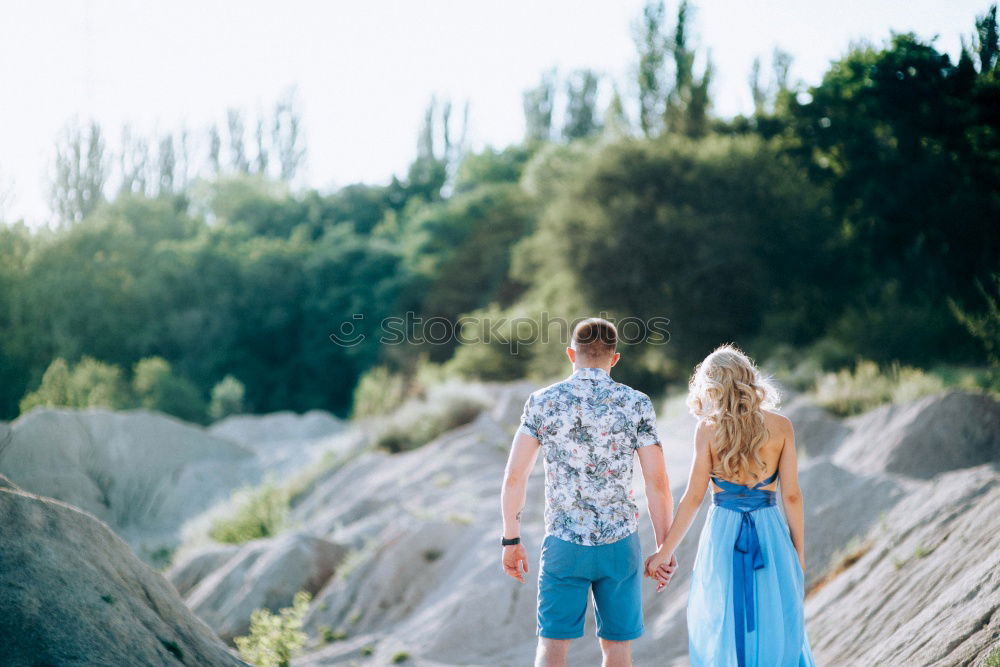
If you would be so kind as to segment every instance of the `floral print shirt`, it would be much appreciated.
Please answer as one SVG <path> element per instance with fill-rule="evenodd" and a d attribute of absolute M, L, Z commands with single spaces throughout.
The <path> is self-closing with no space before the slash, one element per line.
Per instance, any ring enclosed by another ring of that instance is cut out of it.
<path fill-rule="evenodd" d="M 632 486 L 634 456 L 636 448 L 653 445 L 660 446 L 652 402 L 647 395 L 613 380 L 607 372 L 599 368 L 580 368 L 565 380 L 532 393 L 525 404 L 519 430 L 538 439 L 541 444 L 545 471 L 545 515 L 546 533 L 577 544 L 591 546 L 614 542 L 627 536 L 638 529 L 638 511 Z"/>

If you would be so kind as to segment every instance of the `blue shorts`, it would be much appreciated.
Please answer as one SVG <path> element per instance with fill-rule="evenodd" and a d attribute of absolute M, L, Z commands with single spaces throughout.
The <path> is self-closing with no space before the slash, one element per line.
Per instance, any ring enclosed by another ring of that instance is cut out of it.
<path fill-rule="evenodd" d="M 589 592 L 593 589 L 598 637 L 614 641 L 628 641 L 640 637 L 644 630 L 642 614 L 642 570 L 643 562 L 638 532 L 633 532 L 628 536 L 612 543 L 593 546 L 580 545 L 549 535 L 545 536 L 542 546 L 538 579 L 537 636 L 556 639 L 573 639 L 583 637 Z"/>

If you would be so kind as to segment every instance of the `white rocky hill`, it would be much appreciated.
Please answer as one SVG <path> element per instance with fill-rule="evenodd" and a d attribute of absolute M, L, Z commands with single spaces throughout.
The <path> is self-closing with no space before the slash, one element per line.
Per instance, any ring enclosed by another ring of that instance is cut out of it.
<path fill-rule="evenodd" d="M 35 409 L 12 423 L 0 425 L 0 471 L 24 489 L 83 508 L 111 526 L 144 559 L 151 562 L 162 561 L 179 543 L 184 523 L 227 499 L 235 488 L 259 482 L 265 474 L 286 476 L 315 461 L 323 451 L 348 446 L 336 439 L 344 425 L 331 415 L 317 411 L 300 415 L 284 413 L 262 416 L 237 416 L 220 421 L 207 430 L 163 414 L 142 410 L 116 412 L 103 409 Z"/>
<path fill-rule="evenodd" d="M 226 641 L 244 631 L 253 607 L 286 607 L 297 589 L 315 594 L 305 624 L 312 641 L 296 665 L 385 665 L 405 653 L 413 665 L 530 665 L 534 647 L 537 558 L 543 531 L 542 463 L 538 463 L 530 482 L 523 534 L 533 564 L 525 585 L 504 576 L 499 567 L 499 488 L 509 445 L 529 384 L 492 386 L 492 405 L 473 422 L 412 451 L 394 455 L 364 448 L 370 428 L 329 423 L 323 416 L 239 418 L 196 433 L 214 444 L 200 451 L 210 465 L 251 470 L 259 478 L 270 461 L 284 481 L 309 460 L 319 472 L 294 498 L 289 532 L 240 546 L 214 545 L 185 549 L 167 575 L 190 607 Z M 985 396 L 951 392 L 903 405 L 882 407 L 852 419 L 835 419 L 800 396 L 784 410 L 795 424 L 801 456 L 801 479 L 807 507 L 807 627 L 820 665 L 979 665 L 1000 641 L 1000 471 L 1000 402 Z M 682 570 L 669 589 L 657 596 L 650 581 L 645 588 L 646 634 L 633 644 L 636 665 L 686 665 L 685 596 L 702 516 L 678 554 Z M 660 432 L 676 497 L 684 490 L 694 422 L 677 399 L 660 410 Z M 588 619 L 585 639 L 573 643 L 571 664 L 600 664 L 593 619 Z M 23 480 L 49 479 L 27 465 L 23 454 L 14 459 Z M 640 537 L 646 554 L 653 549 L 651 529 L 643 511 Z M 641 508 L 645 501 L 637 465 L 636 492 Z M 320 458 L 326 449 L 338 452 L 327 465 Z M 7 471 L 8 454 L 0 452 L 0 472 Z M 186 514 L 189 524 L 201 520 L 193 509 Z"/>
<path fill-rule="evenodd" d="M 799 398 L 785 410 L 795 423 L 803 461 L 801 476 L 806 498 L 809 584 L 817 591 L 807 600 L 808 628 L 821 664 L 964 664 L 982 658 L 998 640 L 997 626 L 1000 516 L 995 508 L 1000 454 L 1000 406 L 991 398 L 952 392 L 902 406 L 886 406 L 856 418 L 839 420 Z M 504 461 L 527 386 L 498 389 L 494 408 L 469 425 L 446 434 L 423 448 L 401 454 L 365 452 L 321 475 L 293 509 L 299 533 L 347 547 L 351 553 L 316 594 L 305 625 L 317 642 L 296 664 L 386 664 L 399 653 L 409 654 L 414 665 L 529 665 L 535 644 L 535 571 L 524 586 L 504 576 L 498 566 L 498 496 Z M 686 664 L 686 589 L 701 519 L 680 551 L 682 573 L 668 591 L 656 596 L 650 581 L 646 599 L 647 634 L 633 645 L 637 665 Z M 660 429 L 676 494 L 684 490 L 694 423 L 676 400 L 661 412 Z M 535 565 L 542 536 L 542 467 L 539 463 L 530 482 L 523 536 Z M 571 649 L 572 664 L 599 664 L 599 654 L 589 618 L 586 638 Z M 946 624 L 947 633 L 922 633 L 917 630 L 925 620 Z M 189 575 L 190 564 L 181 563 L 168 575 L 179 583 Z M 257 542 L 251 548 L 285 549 L 282 538 Z M 225 636 L 234 622 L 203 616 Z M 652 550 L 651 529 L 644 522 L 641 534 L 644 551 Z M 321 645 L 318 638 L 331 631 L 345 638 Z M 854 618 L 855 630 L 846 633 L 844 618 Z M 645 503 L 637 471 L 637 496 Z M 206 594 L 204 583 L 191 604 Z M 961 574 L 950 566 L 962 562 Z"/>
<path fill-rule="evenodd" d="M 184 604 L 176 591 L 161 575 L 139 560 L 122 540 L 94 516 L 61 502 L 24 492 L 0 475 L 0 604 L 0 663 L 8 667 L 34 667 L 40 665 L 186 665 L 190 667 L 244 665 Z"/>

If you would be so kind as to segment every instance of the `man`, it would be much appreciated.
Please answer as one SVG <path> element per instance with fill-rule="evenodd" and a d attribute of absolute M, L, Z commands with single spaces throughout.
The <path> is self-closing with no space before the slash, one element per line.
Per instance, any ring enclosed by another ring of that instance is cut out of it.
<path fill-rule="evenodd" d="M 537 391 L 528 398 L 507 463 L 501 497 L 503 520 L 503 571 L 523 584 L 528 568 L 528 555 L 520 540 L 520 516 L 525 502 L 527 481 L 540 449 L 544 452 L 545 478 L 545 529 L 538 578 L 536 667 L 564 666 L 571 639 L 582 637 L 589 593 L 592 588 L 604 667 L 631 666 L 631 641 L 642 635 L 641 578 L 645 571 L 638 536 L 638 512 L 632 487 L 634 457 L 638 455 L 645 483 L 647 504 L 657 546 L 663 543 L 669 529 L 673 510 L 662 447 L 657 434 L 653 405 L 648 396 L 610 378 L 610 369 L 618 362 L 617 331 L 610 321 L 591 317 L 575 326 L 567 354 L 574 372 L 563 381 Z M 677 566 L 674 559 L 658 579 L 661 589 Z"/>

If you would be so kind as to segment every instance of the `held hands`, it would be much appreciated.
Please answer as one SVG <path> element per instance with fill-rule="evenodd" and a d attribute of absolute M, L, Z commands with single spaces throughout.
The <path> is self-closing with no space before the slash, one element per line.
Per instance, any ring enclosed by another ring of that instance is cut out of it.
<path fill-rule="evenodd" d="M 673 553 L 668 554 L 659 550 L 646 559 L 645 564 L 645 576 L 656 579 L 657 583 L 656 591 L 659 593 L 666 587 L 677 567 L 677 562 L 676 557 Z"/>
<path fill-rule="evenodd" d="M 523 583 L 526 581 L 524 575 L 528 573 L 528 559 L 526 550 L 522 543 L 503 547 L 502 558 L 502 565 L 505 573 Z"/>

